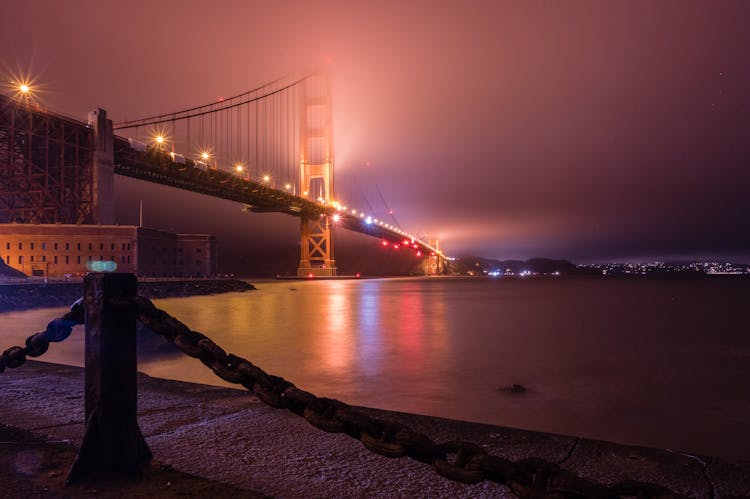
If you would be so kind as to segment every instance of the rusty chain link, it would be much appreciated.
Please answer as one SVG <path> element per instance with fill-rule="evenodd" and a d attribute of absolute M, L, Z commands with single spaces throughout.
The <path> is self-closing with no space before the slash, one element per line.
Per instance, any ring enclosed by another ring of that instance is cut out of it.
<path fill-rule="evenodd" d="M 51 342 L 60 342 L 68 338 L 72 331 L 73 326 L 84 323 L 84 314 L 82 297 L 71 305 L 70 312 L 66 313 L 63 317 L 55 319 L 48 323 L 45 331 L 35 333 L 27 338 L 24 347 L 18 346 L 13 346 L 5 350 L 0 357 L 0 373 L 4 372 L 5 368 L 16 368 L 24 364 L 27 357 L 36 357 L 40 356 L 46 352 Z"/>
<path fill-rule="evenodd" d="M 187 355 L 198 359 L 223 380 L 242 385 L 265 403 L 275 408 L 285 408 L 303 417 L 312 425 L 327 432 L 344 433 L 361 441 L 364 447 L 375 453 L 393 458 L 406 456 L 430 465 L 441 476 L 458 482 L 470 484 L 488 480 L 508 486 L 520 498 L 588 498 L 603 499 L 627 497 L 644 498 L 679 498 L 684 497 L 662 486 L 626 480 L 613 486 L 607 486 L 582 478 L 554 463 L 535 458 L 524 459 L 515 462 L 490 454 L 478 445 L 463 441 L 453 441 L 440 444 L 400 423 L 374 418 L 338 400 L 318 397 L 297 387 L 283 378 L 269 374 L 246 359 L 228 353 L 203 334 L 191 330 L 183 323 L 158 308 L 149 300 L 139 296 L 136 300 L 139 320 L 144 326 L 167 339 Z"/>

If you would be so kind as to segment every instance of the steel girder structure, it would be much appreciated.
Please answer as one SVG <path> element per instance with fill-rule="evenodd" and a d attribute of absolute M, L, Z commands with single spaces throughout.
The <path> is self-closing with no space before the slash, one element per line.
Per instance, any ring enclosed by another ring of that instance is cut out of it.
<path fill-rule="evenodd" d="M 29 102 L 0 95 L 0 223 L 93 224 L 93 130 L 84 123 L 48 112 Z"/>
<path fill-rule="evenodd" d="M 174 163 L 168 153 L 153 148 L 145 152 L 136 151 L 129 146 L 126 140 L 116 137 L 114 143 L 114 170 L 116 174 L 178 188 L 245 204 L 254 212 L 278 212 L 298 216 L 318 217 L 332 210 L 322 205 L 281 190 L 272 188 L 264 184 L 244 179 L 232 173 L 217 169 L 204 169 L 197 167 L 195 163 L 187 159 L 185 163 Z"/>

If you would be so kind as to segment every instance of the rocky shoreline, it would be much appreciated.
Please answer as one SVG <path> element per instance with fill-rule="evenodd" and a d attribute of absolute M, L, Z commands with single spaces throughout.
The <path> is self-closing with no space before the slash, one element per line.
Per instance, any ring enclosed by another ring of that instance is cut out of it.
<path fill-rule="evenodd" d="M 26 310 L 35 308 L 69 306 L 77 299 L 82 296 L 82 282 L 25 283 L 0 284 L 0 313 L 9 311 Z M 234 279 L 203 279 L 199 280 L 138 281 L 138 293 L 147 298 L 183 297 L 231 292 L 243 292 L 256 289 L 253 285 L 243 281 Z"/>

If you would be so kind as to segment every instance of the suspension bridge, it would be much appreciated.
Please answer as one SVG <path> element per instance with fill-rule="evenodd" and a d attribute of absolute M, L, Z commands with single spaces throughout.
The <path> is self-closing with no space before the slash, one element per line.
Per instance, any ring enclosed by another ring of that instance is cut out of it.
<path fill-rule="evenodd" d="M 115 224 L 114 175 L 121 175 L 242 203 L 247 211 L 259 213 L 280 212 L 300 218 L 300 259 L 297 271 L 298 277 L 337 276 L 332 233 L 339 228 L 359 232 L 378 238 L 382 246 L 414 252 L 417 257 L 425 259 L 427 273 L 442 273 L 446 259 L 435 241 L 429 241 L 401 227 L 375 181 L 364 184 L 350 174 L 334 181 L 334 159 L 331 85 L 327 74 L 311 74 L 295 78 L 282 78 L 239 94 L 185 109 L 112 123 L 103 109 L 92 111 L 86 123 L 44 109 L 32 98 L 29 86 L 20 86 L 17 96 L 0 96 L 0 223 L 55 224 Z"/>

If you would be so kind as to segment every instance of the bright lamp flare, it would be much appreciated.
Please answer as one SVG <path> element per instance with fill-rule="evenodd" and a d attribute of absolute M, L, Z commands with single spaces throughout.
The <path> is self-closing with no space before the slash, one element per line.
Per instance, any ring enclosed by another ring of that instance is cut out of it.
<path fill-rule="evenodd" d="M 24 94 L 27 94 L 31 91 L 30 86 L 24 83 L 21 83 L 18 88 L 20 92 Z"/>
<path fill-rule="evenodd" d="M 339 214 L 334 214 L 332 217 L 333 222 L 339 222 L 341 218 Z"/>

